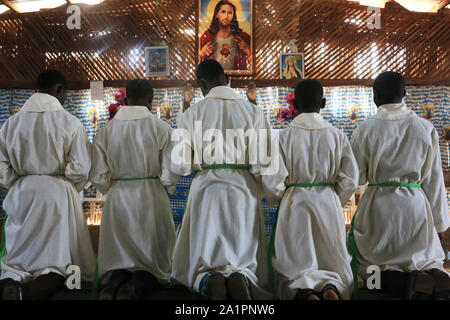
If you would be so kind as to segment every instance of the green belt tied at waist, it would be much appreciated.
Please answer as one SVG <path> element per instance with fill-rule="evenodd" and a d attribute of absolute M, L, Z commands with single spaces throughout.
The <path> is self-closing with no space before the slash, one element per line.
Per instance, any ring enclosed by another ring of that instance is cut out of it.
<path fill-rule="evenodd" d="M 408 183 L 392 182 L 385 182 L 387 183 L 371 184 L 367 185 L 370 187 L 402 187 L 417 188 L 421 188 L 421 184 Z"/>
<path fill-rule="evenodd" d="M 210 165 L 203 168 L 201 169 L 203 170 L 207 170 L 224 169 L 228 169 L 245 170 L 249 170 L 249 167 L 245 165 L 226 164 L 218 164 L 216 165 Z"/>
<path fill-rule="evenodd" d="M 334 186 L 334 184 L 330 183 L 320 182 L 318 183 L 301 183 L 289 184 L 288 183 L 287 188 L 292 187 L 315 187 L 330 186 Z"/>
<path fill-rule="evenodd" d="M 112 180 L 119 181 L 131 181 L 146 180 L 150 180 L 159 179 L 159 177 L 157 176 L 151 176 L 147 177 L 138 177 L 134 178 L 130 177 L 130 178 L 127 177 L 115 179 Z"/>

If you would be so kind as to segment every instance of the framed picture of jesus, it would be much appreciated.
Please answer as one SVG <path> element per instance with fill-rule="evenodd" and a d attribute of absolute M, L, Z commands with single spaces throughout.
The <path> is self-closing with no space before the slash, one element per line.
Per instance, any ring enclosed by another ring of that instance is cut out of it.
<path fill-rule="evenodd" d="M 198 0 L 199 16 L 199 20 L 197 33 L 198 37 L 198 63 L 208 59 L 214 59 L 220 63 L 227 74 L 253 74 L 253 0 Z"/>

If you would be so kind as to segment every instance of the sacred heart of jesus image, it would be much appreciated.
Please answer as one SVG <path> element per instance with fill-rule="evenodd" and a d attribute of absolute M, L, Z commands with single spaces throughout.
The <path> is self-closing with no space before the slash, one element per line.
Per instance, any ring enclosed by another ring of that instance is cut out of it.
<path fill-rule="evenodd" d="M 231 45 L 226 43 L 224 43 L 221 50 L 220 51 L 221 55 L 225 57 L 225 58 L 229 55 L 231 51 L 230 50 Z"/>

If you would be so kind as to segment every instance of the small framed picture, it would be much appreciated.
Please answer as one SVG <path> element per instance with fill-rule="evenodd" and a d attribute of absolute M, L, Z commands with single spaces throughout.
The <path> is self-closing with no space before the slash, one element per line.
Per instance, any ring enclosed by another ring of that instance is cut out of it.
<path fill-rule="evenodd" d="M 151 47 L 145 47 L 145 55 L 146 71 L 145 76 L 149 77 L 170 76 L 169 61 L 169 50 L 168 46 L 153 46 Z"/>
<path fill-rule="evenodd" d="M 280 53 L 280 79 L 304 79 L 304 57 L 303 53 Z"/>

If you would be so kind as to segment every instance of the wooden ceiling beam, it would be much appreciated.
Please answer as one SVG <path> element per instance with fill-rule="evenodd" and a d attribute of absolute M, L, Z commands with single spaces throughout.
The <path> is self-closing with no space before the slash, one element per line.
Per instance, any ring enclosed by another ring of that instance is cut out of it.
<path fill-rule="evenodd" d="M 13 3 L 8 0 L 1 0 L 0 3 L 1 3 L 5 5 L 17 13 L 21 13 L 21 10 Z"/>
<path fill-rule="evenodd" d="M 450 4 L 450 0 L 445 0 L 443 1 L 442 1 L 432 9 L 432 12 L 437 12 L 442 9 L 449 5 Z"/>

